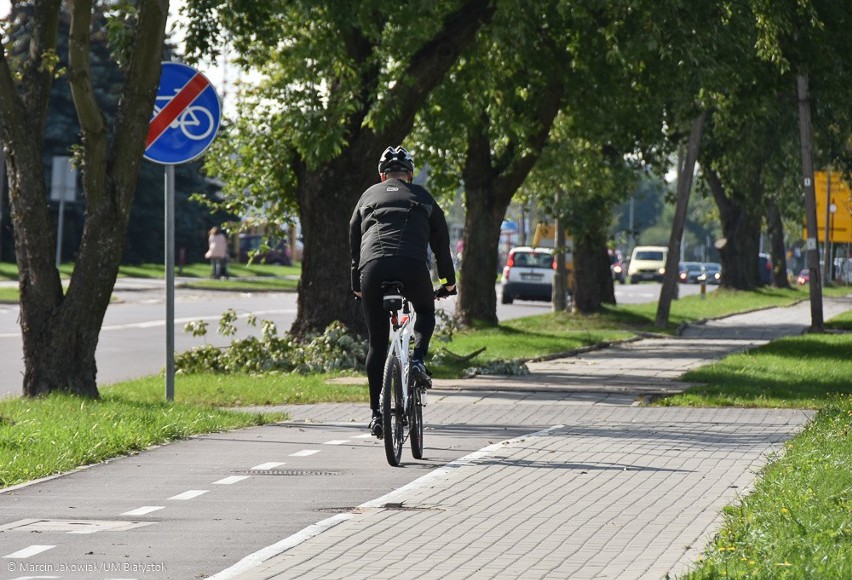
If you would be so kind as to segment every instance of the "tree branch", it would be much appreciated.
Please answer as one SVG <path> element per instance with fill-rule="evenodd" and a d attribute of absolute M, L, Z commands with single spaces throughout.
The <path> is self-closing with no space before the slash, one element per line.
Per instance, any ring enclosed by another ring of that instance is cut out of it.
<path fill-rule="evenodd" d="M 547 86 L 543 89 L 542 94 L 533 98 L 531 102 L 537 102 L 538 106 L 533 113 L 532 123 L 535 128 L 534 132 L 528 137 L 527 153 L 519 156 L 515 155 L 498 178 L 496 183 L 498 191 L 504 191 L 514 193 L 520 187 L 535 164 L 548 139 L 552 125 L 561 107 L 564 93 L 564 76 L 560 66 L 553 66 L 550 70 Z M 519 143 L 506 151 L 518 150 Z"/>
<path fill-rule="evenodd" d="M 400 82 L 396 84 L 389 94 L 388 102 L 398 104 L 399 115 L 395 122 L 388 123 L 387 134 L 383 140 L 390 142 L 397 142 L 410 132 L 416 114 L 434 86 L 443 78 L 447 71 L 457 60 L 458 54 L 470 45 L 478 31 L 493 18 L 496 8 L 494 0 L 468 0 L 459 10 L 447 16 L 439 32 L 414 54 Z"/>
<path fill-rule="evenodd" d="M 112 166 L 125 168 L 121 174 L 111 175 L 123 195 L 119 202 L 124 210 L 129 211 L 138 175 L 138 170 L 145 147 L 145 140 L 158 88 L 166 23 L 169 5 L 168 0 L 146 0 L 140 4 L 139 13 L 131 54 L 131 58 L 116 117 Z"/>
<path fill-rule="evenodd" d="M 15 150 L 34 135 L 42 135 L 54 71 L 54 64 L 49 59 L 55 55 L 56 48 L 61 0 L 37 0 L 32 9 L 35 16 L 33 30 L 21 88 L 19 92 L 5 55 L 5 48 L 0 47 L 0 129 L 0 137 L 4 134 L 8 144 Z"/>
<path fill-rule="evenodd" d="M 81 128 L 83 145 L 87 152 L 86 157 L 88 161 L 106 157 L 107 137 L 102 113 L 96 101 L 89 63 L 90 51 L 90 36 L 92 12 L 92 0 L 77 0 L 73 5 L 72 17 L 69 36 L 69 82 L 73 100 Z M 97 199 L 105 194 L 104 188 L 105 172 L 97 169 L 104 164 L 87 163 L 83 170 L 84 189 L 90 203 L 96 203 Z"/>

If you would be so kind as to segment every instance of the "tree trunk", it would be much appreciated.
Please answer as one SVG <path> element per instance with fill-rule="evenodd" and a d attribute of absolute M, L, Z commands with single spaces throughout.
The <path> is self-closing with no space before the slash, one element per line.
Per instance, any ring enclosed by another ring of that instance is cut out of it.
<path fill-rule="evenodd" d="M 493 0 L 468 0 L 454 13 L 449 15 L 435 35 L 414 54 L 405 73 L 406 82 L 397 83 L 388 99 L 398 113 L 376 132 L 363 121 L 368 115 L 371 107 L 384 106 L 370 101 L 378 76 L 370 69 L 361 77 L 365 98 L 350 118 L 351 133 L 347 144 L 338 156 L 318 169 L 307 168 L 303 161 L 296 162 L 297 196 L 305 246 L 299 288 L 297 316 L 290 330 L 291 334 L 302 337 L 321 332 L 333 321 L 338 320 L 355 332 L 363 335 L 366 329 L 359 303 L 354 301 L 350 286 L 350 265 L 348 239 L 348 226 L 354 206 L 365 189 L 378 181 L 376 166 L 381 151 L 388 146 L 400 144 L 412 128 L 415 117 L 433 88 L 439 84 L 460 55 L 474 40 L 478 31 L 493 17 L 495 8 Z"/>
<path fill-rule="evenodd" d="M 767 222 L 771 248 L 772 270 L 772 285 L 778 288 L 790 288 L 787 272 L 786 250 L 784 240 L 784 235 L 783 224 L 775 196 L 770 196 L 767 202 Z"/>
<path fill-rule="evenodd" d="M 552 288 L 552 307 L 554 312 L 565 311 L 568 309 L 568 302 L 567 298 L 568 288 L 568 278 L 566 266 L 565 253 L 566 238 L 564 224 L 564 217 L 556 217 L 555 225 L 556 229 L 555 238 L 555 269 Z M 559 208 L 559 194 L 557 194 L 555 206 Z"/>
<path fill-rule="evenodd" d="M 15 235 L 20 294 L 20 319 L 25 367 L 23 389 L 24 396 L 37 396 L 59 390 L 89 397 L 97 397 L 95 353 L 102 321 L 111 296 L 127 233 L 127 226 L 158 82 L 168 2 L 145 2 L 140 7 L 127 75 L 111 136 L 95 98 L 89 66 L 92 3 L 81 0 L 71 5 L 73 12 L 69 42 L 69 79 L 82 134 L 82 182 L 87 206 L 82 240 L 71 281 L 64 295 L 54 258 L 54 240 L 46 202 L 47 196 L 42 157 L 47 106 L 53 72 L 52 65 L 41 60 L 56 47 L 60 2 L 46 2 L 35 12 L 30 51 L 20 88 L 14 80 L 0 48 L 0 136 L 8 145 L 9 160 L 10 204 Z"/>
<path fill-rule="evenodd" d="M 589 227 L 582 230 L 573 232 L 574 256 L 574 270 L 573 307 L 575 311 L 584 314 L 600 312 L 604 303 L 615 304 L 614 287 L 610 267 L 610 263 L 606 245 L 607 239 L 606 231 L 601 227 Z M 601 226 L 606 222 L 600 221 Z"/>
<path fill-rule="evenodd" d="M 722 274 L 721 287 L 740 290 L 753 290 L 759 286 L 758 262 L 760 229 L 761 225 L 760 196 L 759 187 L 753 187 L 749 201 L 742 201 L 733 195 L 727 193 L 721 179 L 713 169 L 705 166 L 705 174 L 708 184 L 720 211 L 724 241 L 724 245 L 719 249 L 722 266 Z"/>
<path fill-rule="evenodd" d="M 498 203 L 488 195 L 488 183 L 477 187 L 472 184 L 466 187 L 465 195 L 467 212 L 465 217 L 463 258 L 461 268 L 457 309 L 457 316 L 462 325 L 469 326 L 479 323 L 490 325 L 497 325 L 495 280 L 499 269 L 498 258 L 500 227 L 508 204 Z"/>
<path fill-rule="evenodd" d="M 685 225 L 694 172 L 701 141 L 706 113 L 703 112 L 693 120 L 688 141 L 686 155 L 679 168 L 676 206 L 669 243 L 669 248 L 655 322 L 656 328 L 665 328 L 668 324 L 671 302 L 678 297 L 678 268 L 681 242 Z"/>
<path fill-rule="evenodd" d="M 807 261 L 810 279 L 809 284 L 809 293 L 812 321 L 811 330 L 821 332 L 825 331 L 822 298 L 822 288 L 821 275 L 819 269 L 819 255 L 814 178 L 812 143 L 812 134 L 808 75 L 800 73 L 797 77 L 797 88 L 801 153 L 803 182 L 805 186 L 805 198 L 804 202 L 807 237 L 806 243 Z"/>
<path fill-rule="evenodd" d="M 350 287 L 349 223 L 351 212 L 362 192 L 378 180 L 372 163 L 365 159 L 361 162 L 348 162 L 347 157 L 340 157 L 323 171 L 303 172 L 299 179 L 300 215 L 304 247 L 301 275 L 298 287 L 297 309 L 298 315 L 290 331 L 294 335 L 303 337 L 322 332 L 334 321 L 339 321 L 356 334 L 365 335 L 366 327 L 360 302 L 355 300 Z M 373 157 L 378 160 L 378 150 Z"/>
<path fill-rule="evenodd" d="M 491 325 L 497 325 L 495 280 L 499 267 L 497 263 L 500 231 L 500 226 L 512 199 L 536 163 L 547 140 L 554 120 L 560 108 L 564 87 L 564 76 L 555 66 L 529 120 L 536 129 L 522 142 L 512 139 L 498 154 L 490 140 L 488 128 L 490 120 L 486 112 L 468 126 L 467 153 L 462 174 L 465 186 L 466 211 L 463 255 L 459 297 L 457 303 L 457 316 L 463 325 L 469 326 L 476 321 Z"/>

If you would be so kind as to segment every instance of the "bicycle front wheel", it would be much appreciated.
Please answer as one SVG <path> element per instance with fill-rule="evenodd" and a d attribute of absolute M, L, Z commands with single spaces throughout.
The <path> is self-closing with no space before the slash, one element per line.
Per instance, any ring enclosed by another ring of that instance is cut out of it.
<path fill-rule="evenodd" d="M 409 430 L 410 443 L 412 454 L 415 459 L 422 459 L 424 446 L 423 437 L 423 430 L 421 390 L 418 386 L 411 389 L 412 395 L 411 407 L 410 409 Z"/>
<path fill-rule="evenodd" d="M 404 435 L 404 427 L 405 411 L 402 400 L 402 376 L 400 360 L 392 353 L 385 363 L 382 397 L 383 440 L 387 459 L 390 465 L 396 466 L 400 464 Z"/>

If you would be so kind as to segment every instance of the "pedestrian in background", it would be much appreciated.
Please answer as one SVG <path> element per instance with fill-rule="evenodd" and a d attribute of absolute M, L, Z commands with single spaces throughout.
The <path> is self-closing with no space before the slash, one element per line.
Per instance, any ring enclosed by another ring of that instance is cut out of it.
<path fill-rule="evenodd" d="M 214 226 L 209 231 L 209 235 L 208 239 L 209 247 L 204 257 L 211 260 L 211 277 L 218 280 L 222 277 L 228 278 L 227 265 L 227 239 L 225 235 L 218 226 Z"/>

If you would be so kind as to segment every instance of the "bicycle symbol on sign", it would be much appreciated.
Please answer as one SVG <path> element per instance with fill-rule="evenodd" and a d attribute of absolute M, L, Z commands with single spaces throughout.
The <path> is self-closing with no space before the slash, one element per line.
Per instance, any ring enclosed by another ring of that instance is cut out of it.
<path fill-rule="evenodd" d="M 180 114 L 169 126 L 170 129 L 174 129 L 179 128 L 184 135 L 189 139 L 198 141 L 204 139 L 210 135 L 215 128 L 214 117 L 212 113 L 205 107 L 198 105 L 194 105 L 186 108 Z M 160 112 L 175 97 L 166 95 L 161 96 L 157 95 L 152 118 L 157 116 Z M 175 94 L 179 93 L 179 89 L 175 89 Z"/>

